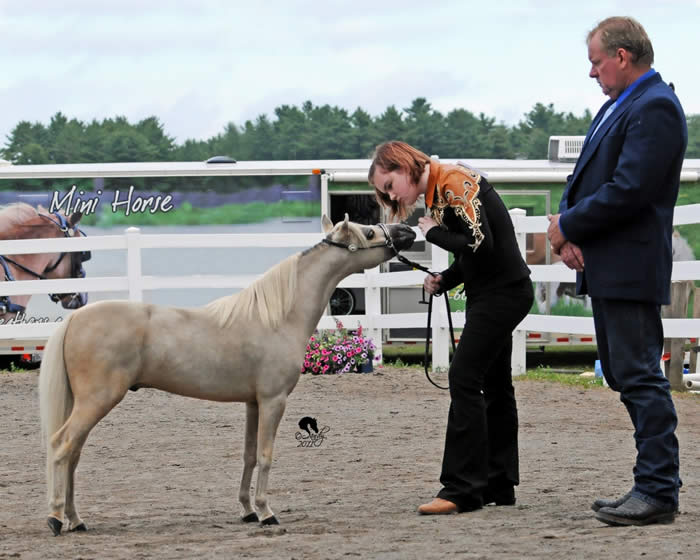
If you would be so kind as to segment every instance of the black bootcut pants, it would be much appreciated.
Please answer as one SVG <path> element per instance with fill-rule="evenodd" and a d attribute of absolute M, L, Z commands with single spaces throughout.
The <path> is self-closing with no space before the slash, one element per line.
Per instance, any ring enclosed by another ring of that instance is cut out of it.
<path fill-rule="evenodd" d="M 529 276 L 513 284 L 468 297 L 465 326 L 449 369 L 450 405 L 441 477 L 443 488 L 437 496 L 457 504 L 461 511 L 482 507 L 482 493 L 503 490 L 519 484 L 518 440 L 518 419 L 516 402 L 511 374 L 512 331 L 530 311 L 533 300 L 533 289 Z"/>

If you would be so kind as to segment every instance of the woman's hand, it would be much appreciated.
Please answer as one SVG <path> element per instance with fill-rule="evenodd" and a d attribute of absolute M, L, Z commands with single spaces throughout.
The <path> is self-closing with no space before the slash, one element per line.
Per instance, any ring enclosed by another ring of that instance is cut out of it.
<path fill-rule="evenodd" d="M 425 236 L 429 230 L 439 225 L 437 223 L 431 216 L 425 216 L 418 219 L 418 226 L 420 230 L 423 234 Z"/>
<path fill-rule="evenodd" d="M 424 284 L 424 288 L 427 293 L 434 295 L 441 291 L 441 284 L 442 276 L 439 274 L 433 276 L 429 274 L 425 277 Z"/>

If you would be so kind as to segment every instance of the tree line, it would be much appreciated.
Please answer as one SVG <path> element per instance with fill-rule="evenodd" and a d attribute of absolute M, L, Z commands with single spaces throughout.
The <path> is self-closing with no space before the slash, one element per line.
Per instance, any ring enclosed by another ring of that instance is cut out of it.
<path fill-rule="evenodd" d="M 375 118 L 359 107 L 352 113 L 340 107 L 327 105 L 317 106 L 309 100 L 300 106 L 283 105 L 276 108 L 272 119 L 264 113 L 240 126 L 230 121 L 219 134 L 205 140 L 189 139 L 178 145 L 165 131 L 163 124 L 154 115 L 132 125 L 124 116 L 85 123 L 57 112 L 48 123 L 21 121 L 13 128 L 0 155 L 15 164 L 42 164 L 159 161 L 203 161 L 214 155 L 227 155 L 239 160 L 367 159 L 376 145 L 390 139 L 402 139 L 429 154 L 437 154 L 443 158 L 468 158 L 543 159 L 547 158 L 548 138 L 552 135 L 584 135 L 593 119 L 588 109 L 581 116 L 557 111 L 552 104 L 537 103 L 515 126 L 508 126 L 482 113 L 477 115 L 465 109 L 455 109 L 446 114 L 436 111 L 425 98 L 416 98 L 408 108 L 398 109 L 392 105 Z M 140 188 L 166 191 L 211 188 L 217 190 L 237 188 L 267 180 L 260 177 L 207 177 L 203 178 L 157 178 L 110 180 L 110 186 L 134 185 Z M 686 158 L 700 158 L 700 115 L 688 116 L 689 142 Z M 0 184 L 0 188 L 56 188 L 56 180 L 27 180 L 6 184 Z M 84 188 L 91 188 L 92 180 L 70 181 Z"/>

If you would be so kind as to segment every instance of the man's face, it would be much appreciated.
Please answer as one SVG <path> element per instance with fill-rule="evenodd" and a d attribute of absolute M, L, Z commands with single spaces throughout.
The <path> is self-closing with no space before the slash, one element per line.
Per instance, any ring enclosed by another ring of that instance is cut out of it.
<path fill-rule="evenodd" d="M 599 84 L 604 94 L 614 100 L 618 98 L 627 85 L 623 70 L 623 61 L 620 55 L 609 56 L 604 49 L 600 39 L 600 31 L 590 39 L 588 46 L 588 57 L 591 63 L 591 68 L 589 74 L 590 78 L 595 78 Z"/>

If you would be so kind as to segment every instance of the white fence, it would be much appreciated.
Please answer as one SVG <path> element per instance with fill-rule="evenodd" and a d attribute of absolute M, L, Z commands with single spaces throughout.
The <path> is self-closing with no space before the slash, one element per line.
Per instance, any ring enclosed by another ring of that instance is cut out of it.
<path fill-rule="evenodd" d="M 249 285 L 258 275 L 226 276 L 201 275 L 176 277 L 144 276 L 141 272 L 141 253 L 143 249 L 174 248 L 295 247 L 306 248 L 320 241 L 322 234 L 188 234 L 144 235 L 136 228 L 128 228 L 123 235 L 52 239 L 0 241 L 0 255 L 72 251 L 126 250 L 127 276 L 56 280 L 0 282 L 1 295 L 127 291 L 129 300 L 142 301 L 144 291 L 177 288 L 199 289 L 206 288 L 242 289 Z M 380 273 L 378 268 L 353 275 L 341 282 L 340 287 L 365 288 L 366 315 L 342 316 L 345 327 L 353 327 L 360 323 L 376 344 L 381 355 L 381 329 L 425 327 L 427 313 L 382 313 L 380 289 L 423 285 L 424 273 L 417 271 L 391 272 Z M 516 375 L 525 371 L 526 331 L 554 332 L 581 335 L 594 335 L 593 319 L 589 318 L 542 315 L 528 315 L 517 328 L 514 337 L 513 370 Z M 433 368 L 448 367 L 449 339 L 447 315 L 444 305 L 438 302 L 434 305 L 432 322 L 433 354 Z M 7 346 L 6 341 L 26 340 L 45 341 L 58 324 L 54 323 L 0 325 L 0 347 Z M 548 224 L 546 216 L 526 217 L 524 210 L 513 210 L 511 214 L 521 250 L 524 254 L 526 233 L 546 232 Z M 573 282 L 576 274 L 561 264 L 531 266 L 533 282 Z M 666 338 L 690 338 L 700 336 L 700 319 L 664 319 L 664 330 Z M 674 262 L 672 281 L 700 280 L 700 261 Z M 700 223 L 700 204 L 676 207 L 674 225 Z M 434 247 L 431 270 L 441 270 L 447 267 L 447 252 Z M 319 323 L 319 328 L 335 328 L 333 318 L 325 315 Z M 453 324 L 460 328 L 464 322 L 464 312 L 453 312 Z M 419 231 L 417 240 L 423 239 Z"/>

